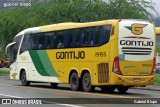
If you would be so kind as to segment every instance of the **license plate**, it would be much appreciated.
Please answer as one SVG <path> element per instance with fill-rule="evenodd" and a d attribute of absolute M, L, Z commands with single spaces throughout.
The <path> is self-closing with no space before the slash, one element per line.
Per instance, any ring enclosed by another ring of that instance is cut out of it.
<path fill-rule="evenodd" d="M 139 78 L 133 78 L 133 81 L 136 82 L 140 82 L 142 80 Z"/>

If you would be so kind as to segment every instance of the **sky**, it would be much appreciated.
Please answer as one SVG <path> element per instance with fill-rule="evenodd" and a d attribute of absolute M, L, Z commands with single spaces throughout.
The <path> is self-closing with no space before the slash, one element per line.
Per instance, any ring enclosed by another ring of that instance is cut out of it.
<path fill-rule="evenodd" d="M 152 2 L 153 7 L 155 8 L 159 15 L 160 17 L 160 0 L 151 0 Z M 155 13 L 152 13 L 156 16 L 159 16 Z"/>

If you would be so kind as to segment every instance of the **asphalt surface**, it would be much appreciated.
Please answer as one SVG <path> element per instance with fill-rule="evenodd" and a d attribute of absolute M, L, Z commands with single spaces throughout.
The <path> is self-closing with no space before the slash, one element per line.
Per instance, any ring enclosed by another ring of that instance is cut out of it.
<path fill-rule="evenodd" d="M 61 84 L 55 89 L 51 87 L 49 83 L 31 83 L 31 85 L 26 87 L 25 86 L 21 86 L 21 82 L 19 81 L 10 80 L 9 77 L 5 76 L 7 77 L 0 77 L 0 98 L 26 98 L 30 99 L 37 98 L 35 99 L 42 98 L 40 99 L 43 103 L 47 103 L 49 104 L 37 105 L 24 105 L 22 106 L 25 107 L 37 107 L 35 106 L 42 107 L 90 107 L 104 107 L 108 106 L 119 107 L 144 107 L 159 107 L 160 104 L 124 104 L 122 103 L 127 103 L 128 101 L 135 102 L 133 101 L 142 98 L 146 99 L 151 98 L 160 98 L 160 92 L 158 91 L 147 90 L 137 89 L 129 89 L 126 94 L 121 94 L 116 90 L 115 92 L 111 93 L 102 93 L 100 89 L 98 88 L 93 92 L 90 93 L 78 91 L 71 91 L 70 86 L 65 84 Z M 10 105 L 12 107 L 16 106 L 15 107 L 21 106 L 23 105 Z M 8 107 L 9 105 L 0 105 L 0 107 L 2 106 L 3 107 L 7 106 Z M 45 98 L 50 98 L 48 99 Z M 132 99 L 130 100 L 127 99 Z"/>
<path fill-rule="evenodd" d="M 3 67 L 5 68 L 0 68 L 0 70 L 8 71 L 10 69 L 8 68 Z"/>

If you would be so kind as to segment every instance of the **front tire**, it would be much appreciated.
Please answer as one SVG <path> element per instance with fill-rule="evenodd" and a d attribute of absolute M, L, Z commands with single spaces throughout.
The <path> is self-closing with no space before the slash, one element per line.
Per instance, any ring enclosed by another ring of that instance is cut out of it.
<path fill-rule="evenodd" d="M 85 73 L 82 78 L 82 85 L 83 89 L 85 92 L 89 92 L 94 91 L 94 88 L 96 87 L 92 86 L 91 82 L 91 78 L 89 73 Z"/>
<path fill-rule="evenodd" d="M 29 80 L 28 82 L 26 77 L 26 73 L 27 72 L 23 71 L 20 78 L 21 80 L 22 85 L 25 86 L 29 86 L 30 84 Z"/>

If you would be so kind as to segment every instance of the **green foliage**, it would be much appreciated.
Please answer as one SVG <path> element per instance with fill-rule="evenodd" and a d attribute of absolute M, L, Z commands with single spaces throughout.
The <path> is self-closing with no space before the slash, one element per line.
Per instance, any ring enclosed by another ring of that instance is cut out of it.
<path fill-rule="evenodd" d="M 9 73 L 9 70 L 0 70 L 0 76 L 4 76 L 9 75 L 10 71 Z"/>
<path fill-rule="evenodd" d="M 154 80 L 155 83 L 160 83 L 160 74 L 156 74 Z"/>
<path fill-rule="evenodd" d="M 156 47 L 157 52 L 160 53 L 160 47 Z"/>
<path fill-rule="evenodd" d="M 127 18 L 135 19 L 133 18 L 140 19 L 148 19 L 151 15 L 151 14 L 147 12 L 146 7 L 149 8 L 153 8 L 150 2 L 147 2 L 143 0 L 105 0 L 55 0 L 25 0 L 32 3 L 32 7 L 23 7 L 12 9 L 1 9 L 0 12 L 0 46 L 4 49 L 6 45 L 7 44 L 12 41 L 13 37 L 19 32 L 26 28 L 45 25 L 50 24 L 65 22 L 84 22 L 101 20 L 108 19 L 113 19 L 122 18 L 129 19 Z"/>

